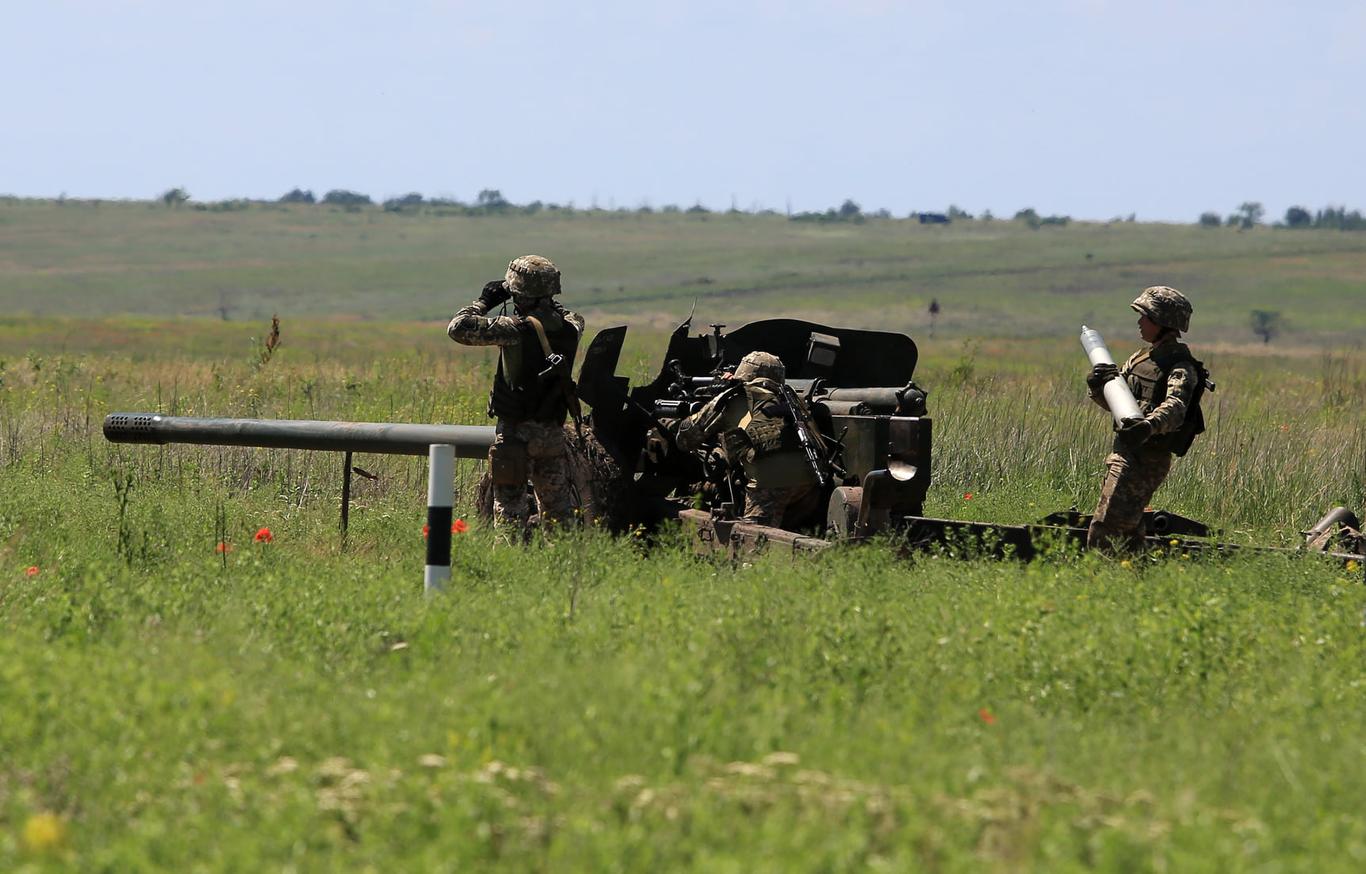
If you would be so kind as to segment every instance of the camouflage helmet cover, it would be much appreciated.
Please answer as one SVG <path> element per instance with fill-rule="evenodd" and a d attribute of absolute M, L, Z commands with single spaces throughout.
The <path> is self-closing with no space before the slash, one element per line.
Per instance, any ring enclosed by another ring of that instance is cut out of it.
<path fill-rule="evenodd" d="M 1153 322 L 1161 326 L 1183 332 L 1188 330 L 1193 308 L 1188 299 L 1178 290 L 1165 286 L 1152 286 L 1144 289 L 1131 305 L 1132 309 L 1146 316 Z"/>
<path fill-rule="evenodd" d="M 549 297 L 560 293 L 560 273 L 550 259 L 537 255 L 524 255 L 514 259 L 509 263 L 505 278 L 509 291 L 519 296 L 535 298 Z"/>
<path fill-rule="evenodd" d="M 735 378 L 742 381 L 747 382 L 757 379 L 768 379 L 781 382 L 785 379 L 785 368 L 781 360 L 772 354 L 760 351 L 755 351 L 744 356 L 734 371 Z"/>

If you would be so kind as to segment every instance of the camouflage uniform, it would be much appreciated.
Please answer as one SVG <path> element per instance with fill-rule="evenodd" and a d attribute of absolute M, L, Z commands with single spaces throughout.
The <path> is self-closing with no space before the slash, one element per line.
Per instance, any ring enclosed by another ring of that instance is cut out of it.
<path fill-rule="evenodd" d="M 737 384 L 713 398 L 703 409 L 681 421 L 676 435 L 679 448 L 694 452 L 709 440 L 720 436 L 720 450 L 732 466 L 741 465 L 746 477 L 744 521 L 776 527 L 804 518 L 817 508 L 821 497 L 816 478 L 796 439 L 796 429 L 779 410 L 778 388 L 786 373 L 777 357 L 759 351 L 745 356 L 735 373 Z"/>
<path fill-rule="evenodd" d="M 457 312 L 447 328 L 450 339 L 468 346 L 499 346 L 499 364 L 489 402 L 489 415 L 497 420 L 495 443 L 490 451 L 495 525 L 527 526 L 532 513 L 525 480 L 530 478 L 542 521 L 563 522 L 572 517 L 573 503 L 569 481 L 564 425 L 570 402 L 572 365 L 584 327 L 583 318 L 552 300 L 560 291 L 559 274 L 550 260 L 530 254 L 511 261 L 504 281 L 487 284 L 481 297 Z M 515 305 L 515 315 L 487 315 L 510 296 Z"/>
<path fill-rule="evenodd" d="M 1111 453 L 1107 457 L 1100 498 L 1088 533 L 1088 546 L 1110 550 L 1132 550 L 1142 547 L 1142 516 L 1154 494 L 1169 473 L 1174 453 L 1184 455 L 1195 435 L 1204 429 L 1198 404 L 1206 381 L 1203 366 L 1177 338 L 1189 325 L 1190 305 L 1180 293 L 1164 286 L 1146 289 L 1131 306 L 1168 330 L 1149 347 L 1133 354 L 1119 370 L 1137 401 L 1145 423 L 1136 437 L 1123 430 L 1116 434 Z M 1094 402 L 1108 411 L 1101 387 L 1091 385 L 1089 395 Z"/>

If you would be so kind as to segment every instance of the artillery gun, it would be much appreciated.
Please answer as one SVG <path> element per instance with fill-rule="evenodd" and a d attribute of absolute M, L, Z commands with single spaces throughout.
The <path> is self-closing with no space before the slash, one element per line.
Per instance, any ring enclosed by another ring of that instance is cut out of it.
<path fill-rule="evenodd" d="M 615 373 L 627 328 L 600 331 L 587 350 L 579 380 L 581 396 L 592 407 L 591 430 L 626 478 L 624 518 L 649 525 L 667 517 L 679 518 L 713 541 L 743 543 L 764 540 L 820 547 L 827 539 L 865 538 L 886 529 L 896 519 L 920 515 L 931 480 L 932 421 L 926 413 L 926 394 L 912 379 L 919 352 L 913 340 L 904 334 L 837 328 L 787 318 L 753 322 L 727 334 L 716 324 L 709 333 L 689 335 L 690 319 L 673 331 L 658 375 L 650 383 L 635 387 Z M 725 378 L 753 350 L 775 354 L 785 365 L 788 386 L 809 412 L 818 436 L 811 450 L 825 483 L 819 512 L 779 529 L 735 521 L 740 510 L 737 492 L 724 466 L 679 449 L 672 436 L 678 420 L 696 411 L 728 385 Z"/>
<path fill-rule="evenodd" d="M 723 324 L 693 336 L 690 317 L 672 333 L 657 377 L 636 387 L 616 373 L 627 327 L 612 327 L 599 332 L 587 349 L 578 379 L 580 396 L 591 408 L 582 435 L 571 433 L 573 475 L 585 515 L 619 529 L 677 519 L 693 533 L 698 549 L 731 554 L 767 546 L 807 552 L 888 533 L 906 550 L 937 548 L 964 554 L 1034 557 L 1046 542 L 1084 544 L 1089 517 L 1072 510 L 1054 513 L 1030 525 L 1006 525 L 924 517 L 924 501 L 931 482 L 932 420 L 927 411 L 927 392 L 913 381 L 919 351 L 910 336 L 888 332 L 839 328 L 793 319 L 764 319 L 725 333 Z M 704 456 L 681 451 L 672 437 L 677 423 L 727 387 L 726 376 L 752 350 L 773 353 L 785 364 L 788 385 L 810 412 L 827 474 L 821 509 L 780 529 L 742 521 L 729 472 Z M 495 436 L 492 426 L 399 424 L 171 417 L 147 413 L 112 413 L 103 423 L 107 440 L 124 443 L 182 443 L 344 451 L 341 525 L 346 528 L 353 452 L 371 452 L 424 455 L 432 444 L 451 445 L 457 458 L 484 458 Z M 1144 520 L 1147 545 L 1153 549 L 1184 552 L 1275 551 L 1213 542 L 1204 524 L 1169 512 L 1149 511 Z M 1337 507 L 1304 533 L 1306 549 L 1366 565 L 1366 542 L 1356 515 Z M 481 510 L 492 511 L 486 487 L 480 495 Z"/>

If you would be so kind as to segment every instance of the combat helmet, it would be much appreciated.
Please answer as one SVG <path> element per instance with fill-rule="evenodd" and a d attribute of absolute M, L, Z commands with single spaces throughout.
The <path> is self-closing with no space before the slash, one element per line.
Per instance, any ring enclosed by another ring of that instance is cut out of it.
<path fill-rule="evenodd" d="M 560 293 L 560 273 L 550 259 L 537 255 L 524 255 L 510 261 L 505 277 L 508 289 L 512 294 L 529 298 L 549 297 Z"/>
<path fill-rule="evenodd" d="M 1153 322 L 1163 327 L 1182 332 L 1188 331 L 1193 308 L 1188 299 L 1178 290 L 1165 286 L 1152 286 L 1144 289 L 1131 304 L 1131 308 L 1147 317 Z"/>
<path fill-rule="evenodd" d="M 781 360 L 772 354 L 760 351 L 755 351 L 744 356 L 734 371 L 735 378 L 742 381 L 747 382 L 757 379 L 769 379 L 781 383 L 785 378 L 785 368 Z"/>

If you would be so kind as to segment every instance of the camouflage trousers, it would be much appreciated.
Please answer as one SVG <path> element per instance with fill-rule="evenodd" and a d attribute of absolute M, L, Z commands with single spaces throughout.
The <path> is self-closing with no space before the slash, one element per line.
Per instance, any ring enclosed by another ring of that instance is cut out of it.
<path fill-rule="evenodd" d="M 1152 497 L 1169 473 L 1173 456 L 1167 450 L 1141 447 L 1131 449 L 1117 448 L 1105 460 L 1107 470 L 1102 485 L 1100 498 L 1088 533 L 1087 546 L 1112 552 L 1140 550 L 1143 542 L 1142 517 Z"/>
<path fill-rule="evenodd" d="M 761 488 L 751 481 L 746 487 L 744 521 L 774 527 L 784 527 L 784 523 L 797 524 L 817 508 L 820 491 L 814 483 L 785 488 Z"/>
<path fill-rule="evenodd" d="M 528 421 L 515 423 L 499 420 L 495 445 L 516 441 L 525 444 L 527 471 L 536 499 L 542 524 L 549 522 L 564 524 L 573 516 L 573 501 L 568 473 L 569 465 L 564 429 L 560 423 Z M 528 525 L 532 509 L 525 483 L 501 485 L 495 483 L 492 487 L 495 527 L 510 525 L 524 527 Z"/>

